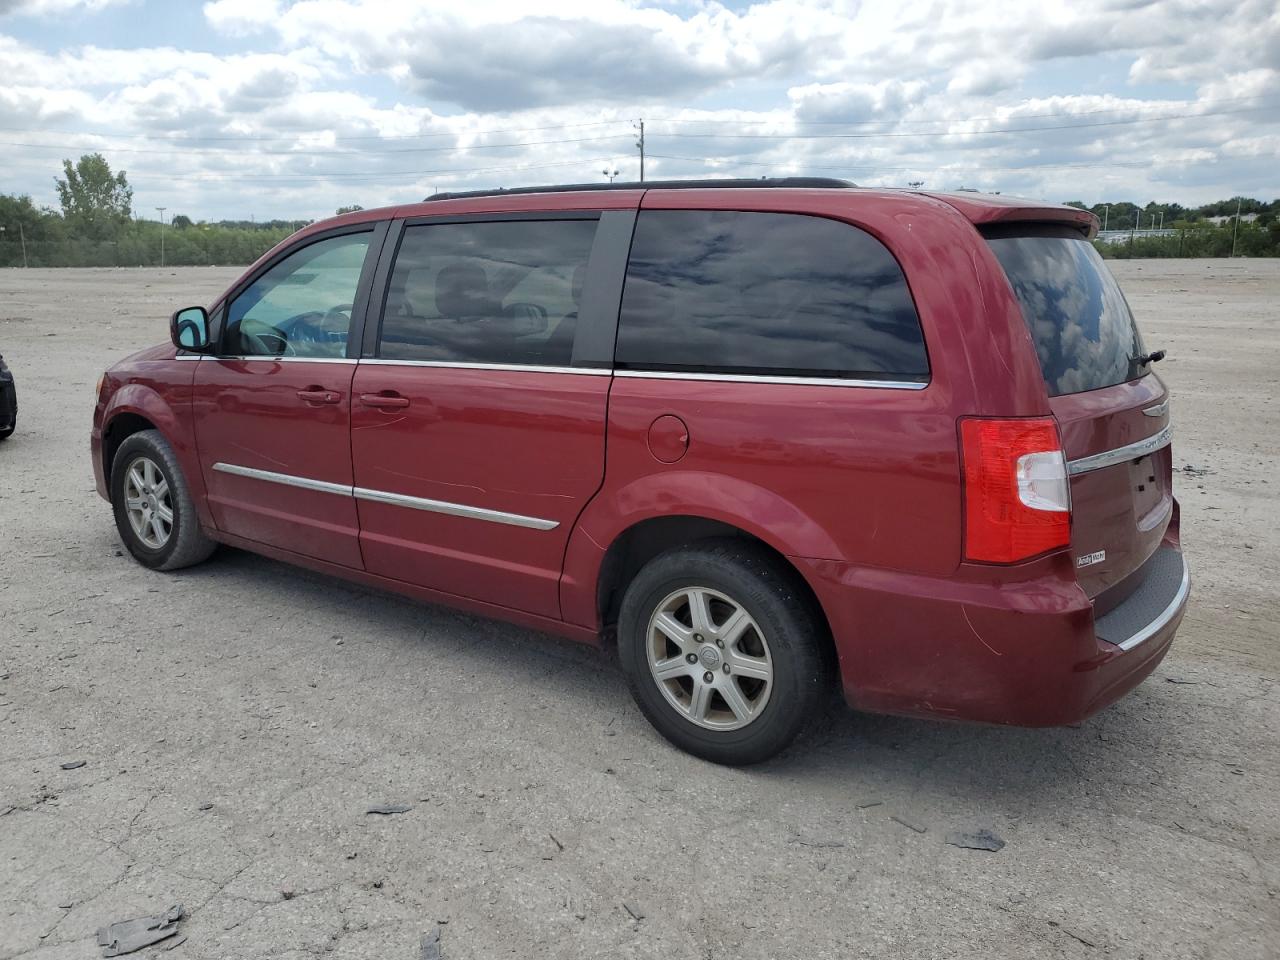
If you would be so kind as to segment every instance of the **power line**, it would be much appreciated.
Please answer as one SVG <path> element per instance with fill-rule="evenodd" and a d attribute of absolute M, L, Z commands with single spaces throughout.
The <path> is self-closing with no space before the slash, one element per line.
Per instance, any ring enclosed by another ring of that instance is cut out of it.
<path fill-rule="evenodd" d="M 1129 106 L 1077 112 L 1059 112 L 998 117 L 930 118 L 845 121 L 804 120 L 793 117 L 770 119 L 746 119 L 651 117 L 649 121 L 676 124 L 761 125 L 789 123 L 799 126 L 830 126 L 851 127 L 881 125 L 898 126 L 928 124 L 952 124 L 1033 119 L 1068 118 L 1128 112 L 1136 108 Z M 0 131 L 10 132 L 59 134 L 69 136 L 114 139 L 137 139 L 179 143 L 194 142 L 269 143 L 293 139 L 326 136 L 328 130 L 294 131 L 271 135 L 205 135 L 125 133 L 113 133 L 93 131 L 67 131 L 54 128 L 0 127 Z M 392 142 L 450 137 L 479 137 L 495 134 L 507 134 L 599 126 L 630 124 L 631 119 L 616 119 L 523 127 L 498 127 L 481 130 L 460 130 L 413 134 L 357 135 L 331 137 L 333 143 Z M 1123 120 L 1114 123 L 1130 123 L 1212 116 L 1229 113 L 1271 109 L 1272 104 L 1236 111 L 1215 111 Z M 1186 100 L 1186 105 L 1242 102 L 1263 99 L 1267 94 L 1242 97 L 1213 98 L 1192 102 Z M 1055 127 L 1013 128 L 1007 132 L 1059 128 Z M 803 135 L 779 134 L 754 136 L 798 137 Z M 39 144 L 10 144 L 14 146 L 46 146 Z M 687 134 L 665 134 L 669 136 L 703 136 Z M 956 135 L 947 131 L 939 131 L 937 135 Z M 894 134 L 865 134 L 869 136 L 889 136 Z M 58 148 L 77 149 L 69 144 Z M 974 134 L 998 131 L 973 131 Z M 292 155 L 298 151 L 281 151 Z"/>
<path fill-rule="evenodd" d="M 485 173 L 512 172 L 516 173 L 526 170 L 607 162 L 610 157 L 595 157 L 582 159 L 519 165 L 508 165 L 480 168 L 397 171 L 373 175 L 360 173 L 352 174 L 327 173 L 315 174 L 267 174 L 187 175 L 158 174 L 153 176 L 145 174 L 130 178 L 131 182 L 179 181 L 218 183 L 222 182 L 289 181 L 308 182 L 338 180 L 345 182 L 379 182 L 391 177 L 459 176 Z"/>
<path fill-rule="evenodd" d="M 999 116 L 956 118 L 859 120 L 853 121 L 801 120 L 796 118 L 760 119 L 738 119 L 650 117 L 652 122 L 696 124 L 700 123 L 731 124 L 774 124 L 790 120 L 798 125 L 809 126 L 835 126 L 894 125 L 980 122 L 1031 119 L 1063 118 L 1129 112 L 1133 110 L 1133 106 L 1084 111 L 1018 115 L 1014 117 Z M 1262 99 L 1269 94 L 1261 94 L 1241 97 L 1221 98 L 1209 98 L 1196 101 L 1181 101 L 1179 105 L 1192 106 L 1214 103 L 1232 103 Z"/>
<path fill-rule="evenodd" d="M 683 160 L 698 164 L 723 164 L 729 166 L 768 166 L 773 169 L 779 166 L 800 166 L 806 170 L 878 170 L 895 173 L 912 173 L 923 169 L 946 170 L 948 164 L 924 163 L 913 166 L 886 166 L 879 164 L 849 164 L 831 165 L 798 163 L 794 160 L 768 162 L 761 160 L 742 160 L 734 156 L 674 156 L 667 154 L 648 154 L 655 160 Z M 980 164 L 983 170 L 999 170 L 1003 173 L 1013 173 L 1042 168 L 1096 168 L 1118 166 L 1129 168 L 1142 168 L 1153 165 L 1151 160 L 1134 160 L 1130 161 L 1110 161 L 1103 163 L 1023 164 L 1016 166 L 995 166 Z"/>
<path fill-rule="evenodd" d="M 658 135 L 665 138 L 698 139 L 814 140 L 827 139 L 863 139 L 941 137 L 960 136 L 982 136 L 994 134 L 1013 134 L 1042 131 L 1082 129 L 1136 124 L 1254 112 L 1275 109 L 1276 104 L 1257 107 L 1218 111 L 1209 111 L 1193 114 L 1170 115 L 1076 124 L 1048 125 L 966 131 L 890 132 L 801 134 L 698 133 L 663 133 Z"/>
<path fill-rule="evenodd" d="M 485 149 L 495 149 L 610 141 L 626 138 L 627 133 L 607 136 L 493 144 L 473 144 L 464 146 L 399 148 L 371 152 L 327 150 L 255 150 L 251 156 L 281 156 L 292 157 L 321 156 L 325 157 L 344 156 L 365 158 L 392 154 L 451 153 Z M 36 149 L 67 150 L 96 149 L 116 153 L 175 156 L 204 156 L 230 154 L 244 156 L 242 152 L 229 148 L 209 148 L 201 150 L 180 150 L 129 148 L 95 145 L 46 144 L 0 141 L 0 145 Z"/>
<path fill-rule="evenodd" d="M 296 138 L 325 136 L 328 130 L 294 131 L 271 135 L 208 136 L 175 134 L 109 133 L 90 131 L 70 131 L 53 128 L 0 127 L 0 131 L 27 133 L 50 133 L 77 136 L 125 139 L 149 139 L 166 142 L 271 142 Z M 332 138 L 334 142 L 395 141 L 455 136 L 483 136 L 496 133 L 507 134 L 617 124 L 630 124 L 630 119 L 621 119 L 559 124 L 533 127 L 446 131 L 432 133 L 336 136 Z"/>

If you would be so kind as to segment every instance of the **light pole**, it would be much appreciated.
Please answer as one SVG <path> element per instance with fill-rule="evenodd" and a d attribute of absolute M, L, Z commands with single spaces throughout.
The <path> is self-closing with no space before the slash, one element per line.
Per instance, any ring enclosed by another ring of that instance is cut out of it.
<path fill-rule="evenodd" d="M 160 266 L 164 268 L 165 262 L 164 242 L 165 236 L 165 228 L 164 213 L 168 207 L 155 207 L 160 216 L 161 230 L 161 251 Z"/>
<path fill-rule="evenodd" d="M 1107 225 L 1109 214 L 1109 204 L 1104 205 L 1104 218 L 1103 231 L 1107 231 Z"/>
<path fill-rule="evenodd" d="M 640 182 L 644 182 L 645 164 L 645 152 L 646 148 L 645 135 L 645 125 L 643 119 L 639 119 L 635 125 L 638 129 L 638 139 L 635 143 L 639 150 L 640 170 Z"/>
<path fill-rule="evenodd" d="M 1236 213 L 1234 219 L 1233 240 L 1231 256 L 1235 258 L 1237 250 L 1238 232 L 1240 220 L 1241 203 L 1241 199 L 1238 197 Z"/>
<path fill-rule="evenodd" d="M 615 167 L 610 167 L 608 166 L 600 172 L 608 178 L 608 179 L 611 184 L 617 175 L 619 175 L 619 170 Z"/>

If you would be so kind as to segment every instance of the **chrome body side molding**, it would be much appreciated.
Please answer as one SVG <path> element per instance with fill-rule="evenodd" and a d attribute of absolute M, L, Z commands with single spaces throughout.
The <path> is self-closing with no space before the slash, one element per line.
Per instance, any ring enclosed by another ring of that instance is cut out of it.
<path fill-rule="evenodd" d="M 362 488 L 226 463 L 218 462 L 212 466 L 213 471 L 319 492 L 345 496 L 401 507 L 538 530 L 550 530 L 560 526 L 557 521 L 443 501 L 434 500 L 367 488 Z"/>

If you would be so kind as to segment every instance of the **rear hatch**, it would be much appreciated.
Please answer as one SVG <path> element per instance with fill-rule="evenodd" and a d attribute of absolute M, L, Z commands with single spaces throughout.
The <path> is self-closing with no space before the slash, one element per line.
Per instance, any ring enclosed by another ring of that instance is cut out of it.
<path fill-rule="evenodd" d="M 1145 579 L 1143 568 L 1157 551 L 1173 513 L 1168 397 L 1162 382 L 1150 369 L 1147 352 L 1127 302 L 1104 261 L 1082 233 L 1072 228 L 1024 224 L 983 230 L 987 240 L 1006 273 L 1031 331 L 1069 464 L 1072 511 L 1072 551 L 1079 582 L 1101 615 L 1125 599 Z"/>

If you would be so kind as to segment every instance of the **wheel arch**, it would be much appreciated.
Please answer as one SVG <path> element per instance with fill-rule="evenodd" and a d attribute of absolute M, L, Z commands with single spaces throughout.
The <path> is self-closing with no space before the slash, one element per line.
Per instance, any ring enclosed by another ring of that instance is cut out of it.
<path fill-rule="evenodd" d="M 635 522 L 618 533 L 605 550 L 599 566 L 595 595 L 597 622 L 602 633 L 610 634 L 613 630 L 626 588 L 643 567 L 655 557 L 673 548 L 710 540 L 740 539 L 766 552 L 781 569 L 790 575 L 825 628 L 824 644 L 834 661 L 836 653 L 829 620 L 819 598 L 802 571 L 779 548 L 744 528 L 725 521 L 695 514 L 681 514 L 651 517 Z"/>
<path fill-rule="evenodd" d="M 196 451 L 189 405 L 182 396 L 168 397 L 147 383 L 129 382 L 114 392 L 102 414 L 101 425 L 101 450 L 103 475 L 110 500 L 111 474 L 114 458 L 120 446 L 128 437 L 145 430 L 155 430 L 163 436 L 173 450 L 192 496 L 202 526 L 212 529 L 214 525 L 205 500 L 205 488 Z"/>
<path fill-rule="evenodd" d="M 105 422 L 102 433 L 102 457 L 103 475 L 107 480 L 107 488 L 110 495 L 111 489 L 110 479 L 115 456 L 119 448 L 128 437 L 143 431 L 157 429 L 156 424 L 140 413 L 126 409 L 118 412 Z"/>

